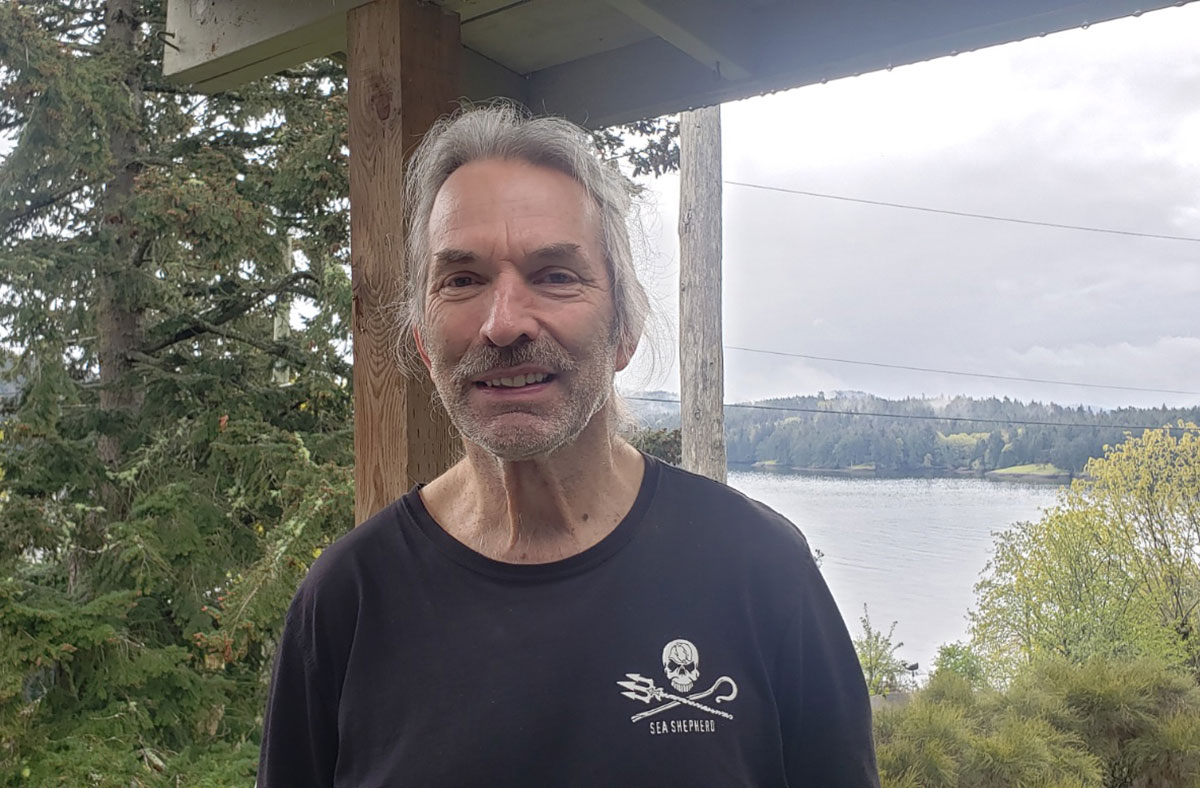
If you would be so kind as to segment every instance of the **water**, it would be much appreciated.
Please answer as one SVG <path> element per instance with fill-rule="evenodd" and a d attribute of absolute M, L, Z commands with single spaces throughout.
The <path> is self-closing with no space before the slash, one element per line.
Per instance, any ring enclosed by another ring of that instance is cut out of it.
<path fill-rule="evenodd" d="M 896 654 L 904 660 L 919 663 L 921 675 L 930 669 L 939 645 L 967 638 L 967 613 L 974 601 L 973 588 L 990 555 L 992 533 L 1018 521 L 1039 518 L 1042 509 L 1056 502 L 1056 486 L 990 482 L 980 479 L 888 479 L 819 477 L 736 470 L 729 475 L 730 485 L 784 514 L 802 530 L 812 547 L 824 553 L 822 571 L 853 636 L 862 632 L 858 621 L 867 603 L 873 627 L 884 631 L 897 620 L 894 637 L 905 644 Z"/>

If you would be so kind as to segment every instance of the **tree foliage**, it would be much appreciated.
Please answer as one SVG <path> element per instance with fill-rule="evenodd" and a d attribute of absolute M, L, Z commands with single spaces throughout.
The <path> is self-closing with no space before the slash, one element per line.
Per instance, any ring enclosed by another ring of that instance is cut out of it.
<path fill-rule="evenodd" d="M 799 396 L 761 401 L 768 409 L 728 407 L 725 413 L 727 452 L 730 463 L 764 462 L 807 469 L 843 469 L 855 466 L 870 466 L 878 474 L 916 474 L 951 471 L 979 473 L 1033 464 L 1053 466 L 1065 473 L 1080 474 L 1089 460 L 1103 456 L 1105 445 L 1122 442 L 1127 426 L 1153 428 L 1179 421 L 1200 421 L 1200 408 L 1128 408 L 1106 411 L 997 398 L 979 399 L 958 396 L 946 402 L 918 399 L 890 400 L 853 391 L 831 395 Z M 679 426 L 678 410 L 639 403 L 643 425 L 649 429 L 674 428 Z"/>
<path fill-rule="evenodd" d="M 1002 671 L 1049 654 L 1080 662 L 1095 656 L 1152 656 L 1200 670 L 1200 433 L 1150 430 L 1108 449 L 1106 455 L 1087 464 L 1088 480 L 1076 480 L 1058 504 L 1036 522 L 1019 523 L 996 536 L 995 552 L 976 590 L 978 605 L 971 618 L 976 643 Z"/>
<path fill-rule="evenodd" d="M 979 688 L 987 685 L 987 672 L 983 659 L 969 643 L 954 642 L 940 646 L 933 665 L 933 674 L 942 673 L 954 674 L 967 682 L 971 687 Z"/>
<path fill-rule="evenodd" d="M 344 68 L 319 60 L 217 95 L 200 95 L 162 80 L 162 0 L 23 0 L 0 4 L 0 132 L 10 144 L 0 167 L 0 393 L 18 392 L 0 405 L 0 786 L 225 786 L 252 783 L 266 682 L 285 607 L 315 554 L 353 524 L 346 92 Z M 674 166 L 673 120 L 597 134 L 608 153 L 647 173 Z"/>
<path fill-rule="evenodd" d="M 0 167 L 0 320 L 5 338 L 4 375 L 20 394 L 6 406 L 0 463 L 0 785 L 120 786 L 248 784 L 253 777 L 264 684 L 284 606 L 314 552 L 352 525 L 351 391 L 346 356 L 349 304 L 344 81 L 336 64 L 317 63 L 214 97 L 189 94 L 161 79 L 163 8 L 158 2 L 31 2 L 0 4 L 0 126 L 10 130 L 13 146 Z M 307 315 L 289 334 L 274 328 L 294 303 Z"/>
<path fill-rule="evenodd" d="M 679 121 L 674 115 L 640 120 L 625 125 L 593 131 L 593 139 L 607 159 L 627 161 L 633 176 L 653 175 L 658 176 L 679 169 Z"/>
<path fill-rule="evenodd" d="M 860 619 L 862 634 L 852 639 L 864 676 L 869 694 L 874 695 L 884 695 L 909 689 L 913 686 L 905 662 L 897 656 L 897 652 L 904 644 L 895 640 L 894 635 L 897 622 L 893 621 L 886 633 L 872 626 L 866 604 Z"/>
<path fill-rule="evenodd" d="M 658 430 L 643 430 L 636 433 L 631 437 L 630 441 L 633 446 L 672 465 L 679 465 L 682 459 L 681 438 L 681 431 L 677 429 L 672 430 L 660 429 Z"/>

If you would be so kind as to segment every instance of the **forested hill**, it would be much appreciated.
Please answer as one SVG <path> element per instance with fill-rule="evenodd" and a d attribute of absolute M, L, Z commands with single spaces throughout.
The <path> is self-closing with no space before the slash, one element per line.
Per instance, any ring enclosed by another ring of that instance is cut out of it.
<path fill-rule="evenodd" d="M 1159 427 L 1183 422 L 1200 423 L 1200 408 L 1126 408 L 1102 411 L 1007 399 L 976 399 L 970 398 L 889 400 L 858 392 L 840 392 L 830 397 L 823 394 L 757 401 L 753 407 L 728 406 L 725 413 L 728 461 L 732 463 L 763 462 L 795 467 L 828 469 L 873 468 L 878 472 L 907 473 L 934 469 L 988 471 L 1030 465 L 1050 465 L 1074 473 L 1081 472 L 1089 458 L 1103 456 L 1103 446 L 1122 442 L 1129 427 Z M 654 429 L 679 427 L 678 406 L 633 399 L 630 404 L 644 426 Z M 630 396 L 653 399 L 678 399 L 675 395 L 653 392 Z M 846 413 L 887 415 L 842 415 Z"/>

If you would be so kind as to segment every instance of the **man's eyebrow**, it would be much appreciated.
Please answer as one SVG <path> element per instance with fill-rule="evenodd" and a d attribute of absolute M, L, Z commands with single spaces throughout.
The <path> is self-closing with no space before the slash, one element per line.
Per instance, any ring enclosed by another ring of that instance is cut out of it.
<path fill-rule="evenodd" d="M 548 264 L 578 260 L 582 258 L 582 245 L 570 242 L 560 242 L 539 247 L 528 254 L 525 260 L 542 264 Z M 462 264 L 469 264 L 478 261 L 479 257 L 476 253 L 466 250 L 455 248 L 445 248 L 434 253 L 433 269 L 437 269 Z"/>
<path fill-rule="evenodd" d="M 447 248 L 438 251 L 434 255 L 434 263 L 435 267 L 445 266 L 472 262 L 476 260 L 477 256 L 472 252 L 465 250 L 453 248 Z"/>
<path fill-rule="evenodd" d="M 528 260 L 546 263 L 561 261 L 576 260 L 582 257 L 582 248 L 579 244 L 568 242 L 559 242 L 534 249 L 527 257 Z"/>

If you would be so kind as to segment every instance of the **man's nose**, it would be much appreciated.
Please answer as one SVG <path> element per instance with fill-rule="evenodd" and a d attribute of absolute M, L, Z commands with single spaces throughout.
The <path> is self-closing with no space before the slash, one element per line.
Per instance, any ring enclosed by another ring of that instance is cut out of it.
<path fill-rule="evenodd" d="M 516 343 L 523 338 L 528 341 L 536 340 L 539 330 L 534 308 L 534 295 L 522 277 L 505 272 L 494 280 L 488 314 L 481 328 L 481 337 L 494 346 L 505 347 Z"/>

